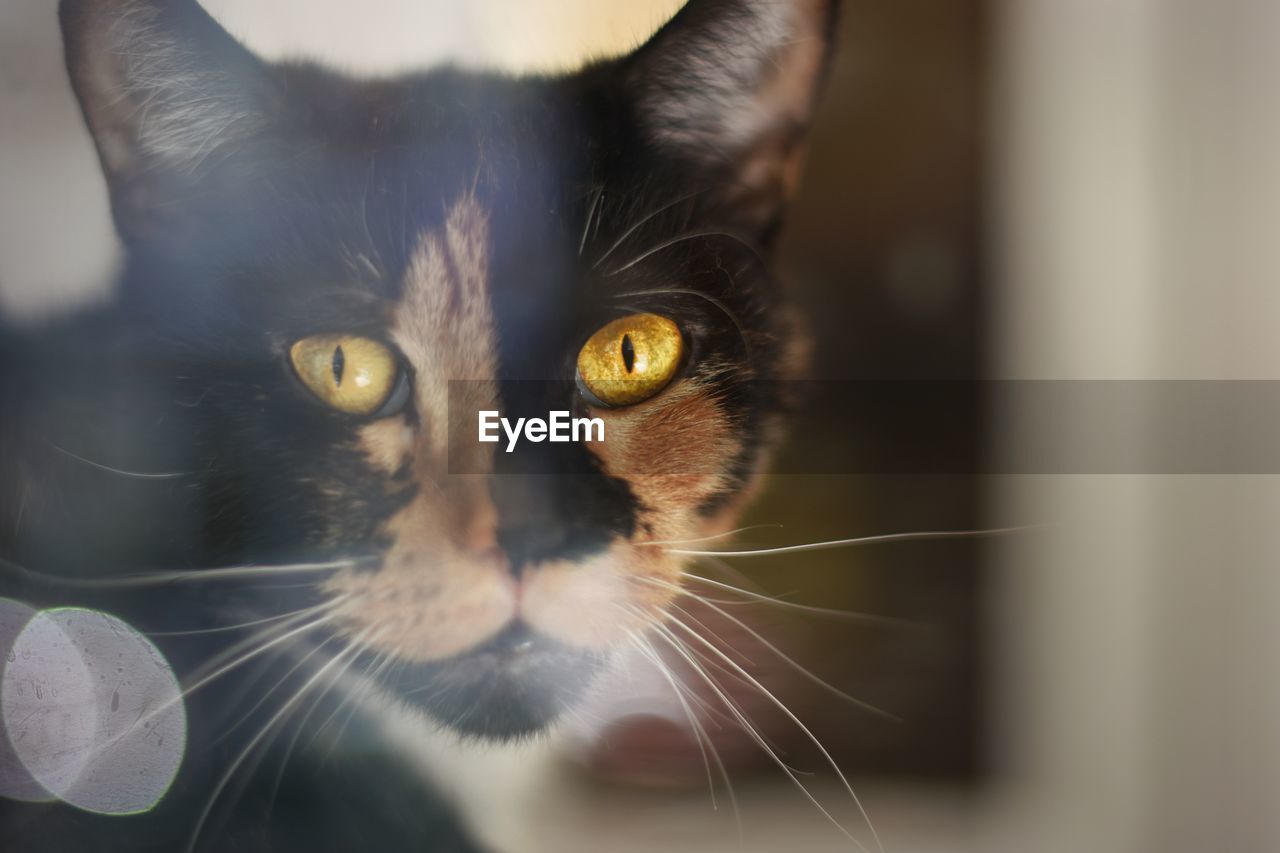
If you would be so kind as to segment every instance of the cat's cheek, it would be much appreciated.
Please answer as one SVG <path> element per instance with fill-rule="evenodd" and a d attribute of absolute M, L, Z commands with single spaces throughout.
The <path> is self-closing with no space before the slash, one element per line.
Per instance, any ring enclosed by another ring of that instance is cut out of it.
<path fill-rule="evenodd" d="M 456 557 L 424 561 L 413 552 L 392 550 L 377 571 L 347 572 L 330 582 L 327 589 L 338 603 L 333 612 L 340 632 L 352 638 L 360 637 L 374 650 L 387 652 L 407 661 L 424 662 L 445 659 L 474 648 L 497 634 L 515 618 L 519 605 L 519 589 L 501 559 L 484 560 Z"/>
<path fill-rule="evenodd" d="M 605 441 L 586 445 L 596 455 L 609 475 L 625 481 L 644 509 L 637 520 L 648 539 L 672 539 L 698 535 L 693 509 L 724 493 L 731 485 L 730 471 L 743 446 L 731 421 L 711 388 L 696 380 L 681 380 L 651 402 L 630 408 L 596 413 L 606 421 Z"/>
<path fill-rule="evenodd" d="M 679 565 L 656 549 L 645 549 L 621 543 L 602 555 L 583 562 L 563 562 L 542 567 L 526 575 L 521 592 L 521 615 L 533 629 L 570 646 L 593 650 L 604 650 L 642 632 L 658 619 L 675 596 L 674 586 L 680 575 Z"/>

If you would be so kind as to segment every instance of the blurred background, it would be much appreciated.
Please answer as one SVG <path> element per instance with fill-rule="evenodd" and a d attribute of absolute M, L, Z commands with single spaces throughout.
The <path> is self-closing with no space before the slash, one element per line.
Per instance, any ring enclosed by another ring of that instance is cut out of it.
<path fill-rule="evenodd" d="M 770 669 L 770 683 L 839 760 L 889 851 L 1256 851 L 1280 849 L 1280 678 L 1273 652 L 1280 647 L 1280 482 L 1270 473 L 1171 473 L 1138 461 L 1172 440 L 1180 425 L 1162 418 L 1159 380 L 1280 379 L 1280 102 L 1280 5 L 1259 0 L 949 0 L 846 0 L 840 50 L 814 131 L 807 174 L 780 251 L 779 268 L 813 327 L 815 395 L 800 417 L 808 438 L 785 449 L 759 503 L 744 524 L 781 525 L 749 532 L 746 544 L 759 546 L 887 533 L 1034 526 L 1006 537 L 880 545 L 731 562 L 752 584 L 797 603 L 878 614 L 894 621 L 825 619 L 793 609 L 759 608 L 751 622 L 824 680 L 898 718 L 890 721 Z M 501 850 L 838 850 L 850 845 L 764 757 L 735 760 L 740 832 L 722 793 L 713 809 L 700 763 L 653 774 L 663 785 L 639 785 L 583 756 L 581 730 L 551 751 L 489 751 L 477 760 L 438 746 L 479 833 Z M 0 8 L 0 311 L 31 320 L 106 296 L 118 254 L 96 161 L 64 76 L 53 0 L 7 0 Z M 306 55 L 361 73 L 384 73 L 443 60 L 516 70 L 565 68 L 637 45 L 681 5 L 679 0 L 471 0 L 467 5 L 415 0 L 204 0 L 204 5 L 247 45 L 270 57 Z M 771 722 L 765 728 L 824 806 L 868 844 L 865 821 L 792 726 Z M 923 424 L 910 408 L 876 406 L 867 381 L 960 381 L 964 399 Z M 1057 395 L 1051 413 L 1008 404 L 1007 383 L 1090 389 L 1120 379 L 1119 394 Z M 1116 464 L 1089 467 L 1069 452 L 1102 430 Z M 1275 417 L 1253 425 L 1264 435 L 1280 432 Z M 1043 439 L 1046 417 L 1063 445 Z"/>

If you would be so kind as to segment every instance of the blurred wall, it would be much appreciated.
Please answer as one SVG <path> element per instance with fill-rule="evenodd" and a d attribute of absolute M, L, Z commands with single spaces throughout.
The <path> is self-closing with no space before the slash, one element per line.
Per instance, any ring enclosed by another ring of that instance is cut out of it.
<path fill-rule="evenodd" d="M 1280 377 L 1280 106 L 1274 90 L 1280 75 L 1280 5 L 1246 0 L 1208 4 L 1185 0 L 1005 0 L 1000 19 L 993 168 L 998 188 L 992 245 L 1000 280 L 995 302 L 1000 373 L 1019 378 L 1231 379 Z M 997 505 L 1032 512 L 1054 527 L 1046 534 L 1004 549 L 993 652 L 1001 661 L 1001 739 L 1006 782 L 992 814 L 992 848 L 1045 851 L 1256 851 L 1280 849 L 1274 798 L 1280 787 L 1280 679 L 1274 659 L 1280 640 L 1279 481 L 1273 476 L 1176 475 L 1027 477 L 1005 481 Z M 1169 440 L 1181 426 L 1155 418 L 1156 385 L 1138 385 L 1116 442 L 1135 458 Z M 1065 428 L 1089 435 L 1092 412 L 1064 411 Z M 1017 446 L 1020 424 L 1010 423 L 996 449 Z M 1273 437 L 1280 423 L 1250 424 Z"/>

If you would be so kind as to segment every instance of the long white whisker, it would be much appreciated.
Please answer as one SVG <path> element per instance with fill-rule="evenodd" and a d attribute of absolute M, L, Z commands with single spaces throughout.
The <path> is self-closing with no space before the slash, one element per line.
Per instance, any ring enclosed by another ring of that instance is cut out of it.
<path fill-rule="evenodd" d="M 325 699 L 368 647 L 368 643 L 361 643 L 354 641 L 350 645 L 356 650 L 347 661 L 320 691 L 304 716 L 296 724 L 294 734 L 287 745 L 269 795 L 267 813 L 269 814 L 286 772 L 290 758 L 311 717 L 319 708 Z"/>
<path fill-rule="evenodd" d="M 182 636 L 195 636 L 241 630 L 287 619 L 291 617 L 310 612 L 314 612 L 315 608 L 305 608 L 247 622 L 204 629 L 180 631 L 146 631 L 147 635 L 152 637 L 163 636 L 177 637 Z"/>
<path fill-rule="evenodd" d="M 604 188 L 602 185 L 597 191 L 590 207 L 588 211 L 580 241 L 578 252 L 578 256 L 581 257 L 584 251 L 595 215 L 604 195 Z"/>
<path fill-rule="evenodd" d="M 49 446 L 59 453 L 90 467 L 110 473 L 135 479 L 150 480 L 166 480 L 190 476 L 191 472 L 161 472 L 155 473 L 135 472 L 117 468 L 94 461 L 77 454 L 50 442 Z"/>
<path fill-rule="evenodd" d="M 641 296 L 679 295 L 690 296 L 703 300 L 718 309 L 733 324 L 745 350 L 750 353 L 752 347 L 746 330 L 735 312 L 723 300 L 702 291 L 686 288 L 663 288 L 644 291 L 637 291 L 617 294 L 616 298 L 620 299 Z"/>
<path fill-rule="evenodd" d="M 359 707 L 372 692 L 381 674 L 395 662 L 395 655 L 388 650 L 377 654 L 367 673 L 359 676 L 361 682 L 345 690 L 346 695 L 331 714 L 316 730 L 308 744 L 314 743 L 320 735 L 337 717 L 345 707 L 349 706 L 348 713 L 326 752 L 326 759 L 330 756 Z M 350 669 L 348 666 L 338 677 L 343 678 Z M 368 650 L 370 646 L 366 644 L 364 651 Z"/>
<path fill-rule="evenodd" d="M 319 653 L 327 641 L 327 639 L 317 644 L 308 652 L 300 657 L 271 687 L 267 688 L 242 716 L 211 743 L 215 745 L 231 735 L 237 729 L 251 719 L 260 707 L 300 669 L 314 656 Z"/>
<path fill-rule="evenodd" d="M 321 562 L 274 565 L 247 565 L 221 568 L 162 571 L 120 577 L 102 578 L 83 578 L 45 574 L 0 558 L 0 564 L 10 569 L 43 581 L 60 585 L 83 588 L 130 588 L 177 583 L 195 583 L 249 577 L 311 573 L 334 570 L 358 565 L 360 561 L 355 559 Z"/>
<path fill-rule="evenodd" d="M 296 615 L 285 618 L 254 634 L 235 643 L 213 656 L 189 675 L 189 679 L 198 679 L 224 662 L 270 638 L 305 620 L 308 616 L 331 610 L 352 599 L 350 595 L 343 595 L 311 608 L 305 609 Z"/>
<path fill-rule="evenodd" d="M 687 233 L 667 240 L 650 249 L 609 273 L 610 276 L 619 274 L 642 262 L 653 255 L 685 241 L 705 237 L 722 237 L 741 243 L 754 253 L 755 249 L 745 242 L 737 235 L 727 231 L 712 230 Z"/>
<path fill-rule="evenodd" d="M 750 591 L 711 579 L 685 572 L 682 577 L 739 595 L 755 601 L 812 614 L 846 621 L 902 627 L 919 628 L 919 624 L 893 617 L 808 605 Z"/>
<path fill-rule="evenodd" d="M 194 850 L 201 831 L 213 807 L 221 793 L 237 770 L 256 746 L 306 693 L 331 669 L 336 665 L 355 648 L 355 642 L 360 642 L 368 632 L 366 631 L 356 638 L 354 642 L 325 664 L 281 707 L 249 742 L 224 773 L 215 787 L 206 805 L 201 812 L 194 826 L 191 837 L 186 849 L 190 853 Z"/>
<path fill-rule="evenodd" d="M 872 714 L 897 723 L 903 722 L 899 717 L 855 697 L 827 682 L 790 657 L 748 625 L 719 607 L 704 600 L 702 603 L 732 622 L 750 635 L 792 668 L 812 683 L 831 693 Z M 688 611 L 676 604 L 670 605 L 690 618 L 694 618 Z M 680 589 L 674 585 L 671 585 L 674 589 Z"/>
<path fill-rule="evenodd" d="M 715 786 L 708 754 L 708 748 L 714 757 L 714 761 L 725 784 L 735 816 L 735 820 L 741 833 L 741 819 L 731 781 L 723 762 L 710 737 L 682 694 L 687 687 L 682 688 L 651 644 L 647 647 L 638 635 L 632 633 L 631 640 L 641 655 L 651 662 L 671 687 L 694 731 L 706 772 L 711 800 L 713 809 L 718 809 L 715 792 Z"/>
<path fill-rule="evenodd" d="M 783 528 L 782 524 L 761 524 L 741 527 L 717 534 L 701 537 L 678 540 L 653 540 L 636 543 L 637 545 L 652 546 L 679 545 L 700 543 L 729 538 L 738 534 L 753 530 L 769 528 Z"/>
<path fill-rule="evenodd" d="M 708 685 L 726 705 L 747 733 L 755 742 L 797 787 L 810 803 L 840 832 L 864 853 L 870 853 L 869 849 L 855 837 L 824 807 L 801 781 L 792 768 L 786 764 L 765 741 L 738 706 L 705 671 L 685 648 L 683 643 L 667 626 L 660 624 L 653 624 L 653 629 L 683 658 L 698 672 L 703 675 Z"/>
<path fill-rule="evenodd" d="M 800 729 L 819 751 L 835 773 L 854 802 L 867 825 L 875 842 L 879 853 L 884 853 L 883 846 L 868 813 L 838 764 L 821 742 L 801 720 L 780 700 L 757 680 L 715 646 L 677 618 L 671 617 L 672 622 L 709 650 L 758 689 L 764 697 L 777 707 Z"/>
<path fill-rule="evenodd" d="M 975 538 L 1014 533 L 1034 529 L 1034 525 L 977 530 L 928 531 L 886 534 L 749 550 L 704 551 L 676 549 L 664 549 L 667 553 L 686 556 L 747 557 L 830 549 L 865 544 L 944 539 Z"/>
<path fill-rule="evenodd" d="M 726 677 L 748 687 L 752 686 L 736 673 L 719 664 L 716 660 L 709 657 L 680 640 L 669 629 L 665 632 L 679 644 L 686 654 L 681 655 L 695 670 L 700 677 L 714 689 L 726 689 L 711 673 L 709 668 L 714 669 Z M 752 725 L 750 730 L 753 738 L 767 751 L 773 751 L 773 759 L 777 762 L 781 762 L 781 749 Z M 743 717 L 731 716 L 718 713 L 742 727 L 745 712 L 740 704 L 728 697 L 738 712 L 742 713 Z M 785 768 L 794 773 L 804 772 L 784 763 Z M 717 694 L 717 698 L 724 702 L 727 695 Z M 660 623 L 652 627 L 661 634 Z"/>
<path fill-rule="evenodd" d="M 274 730 L 269 733 L 258 746 L 256 756 L 246 756 L 247 763 L 242 768 L 242 779 L 239 791 L 243 792 L 266 758 L 278 738 L 284 731 L 286 722 L 300 709 L 296 706 L 287 713 Z M 301 664 L 324 648 L 335 637 L 327 637 L 320 640 L 297 666 L 293 667 L 290 671 L 290 675 L 299 668 Z M 269 801 L 266 814 L 270 814 L 270 801 Z M 276 796 L 274 787 L 271 793 L 271 797 Z M 270 723 L 267 728 L 272 728 Z"/>
<path fill-rule="evenodd" d="M 695 560 L 719 571 L 726 576 L 744 585 L 763 593 L 764 591 L 754 580 L 742 571 L 725 560 L 708 556 L 695 557 Z"/>
<path fill-rule="evenodd" d="M 270 646 L 263 647 L 231 663 L 198 682 L 179 691 L 176 695 L 141 714 L 127 727 L 121 730 L 118 734 L 95 746 L 92 750 L 93 754 L 98 754 L 110 748 L 122 738 L 136 730 L 140 724 L 145 726 L 151 723 L 160 715 L 178 703 L 185 700 L 191 693 L 229 671 L 241 665 Z M 317 621 L 303 626 L 299 631 L 309 629 L 329 618 L 323 617 Z M 277 640 L 268 645 L 274 645 Z"/>
<path fill-rule="evenodd" d="M 713 630 L 707 624 L 673 601 L 669 607 L 678 609 L 705 633 L 706 637 L 719 643 L 727 649 L 737 654 L 745 666 L 755 667 L 756 663 L 747 654 Z M 673 588 L 678 591 L 676 595 L 681 595 L 700 602 L 706 606 L 711 607 L 710 602 L 674 584 L 667 585 L 663 584 L 663 588 Z M 648 581 L 651 579 L 643 578 L 641 580 Z"/>
<path fill-rule="evenodd" d="M 276 637 L 225 665 L 218 668 L 184 689 L 180 695 L 184 697 L 221 676 L 293 637 L 316 628 L 333 620 L 337 615 L 330 613 Z"/>
<path fill-rule="evenodd" d="M 197 569 L 151 573 L 101 581 L 99 585 L 124 587 L 151 584 L 198 582 L 249 577 L 315 573 L 349 567 L 358 564 L 359 560 L 346 559 L 333 561 L 276 565 L 249 565 L 211 569 Z"/>
<path fill-rule="evenodd" d="M 593 264 L 591 269 L 596 269 L 603 263 L 619 248 L 640 228 L 658 216 L 685 202 L 694 198 L 706 190 L 699 190 L 680 197 L 669 203 L 646 215 L 626 230 Z"/>

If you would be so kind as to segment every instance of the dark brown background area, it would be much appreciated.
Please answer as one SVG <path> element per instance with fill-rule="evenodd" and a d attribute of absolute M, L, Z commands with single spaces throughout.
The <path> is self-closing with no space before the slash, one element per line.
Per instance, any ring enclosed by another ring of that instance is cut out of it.
<path fill-rule="evenodd" d="M 781 245 L 781 270 L 811 328 L 815 346 L 809 378 L 874 380 L 977 379 L 984 370 L 983 191 L 986 3 L 881 0 L 846 5 L 840 48 L 812 140 L 806 176 Z M 876 545 L 732 562 L 773 594 L 794 591 L 793 601 L 891 616 L 911 623 L 886 627 L 775 613 L 806 666 L 840 688 L 898 716 L 901 723 L 887 722 L 820 691 L 799 690 L 800 714 L 848 771 L 971 779 L 982 772 L 984 671 L 981 653 L 982 540 Z M 938 475 L 779 474 L 744 523 L 784 525 L 743 535 L 754 544 L 779 544 L 918 530 L 957 530 L 981 527 L 982 483 L 978 477 Z M 969 406 L 951 423 L 902 423 L 859 404 L 855 385 L 817 383 L 775 468 L 780 471 L 822 471 L 824 453 L 860 454 L 875 471 L 918 470 L 913 464 L 895 465 L 901 433 L 935 435 L 955 458 L 938 470 L 973 471 L 981 446 L 980 406 Z"/>

